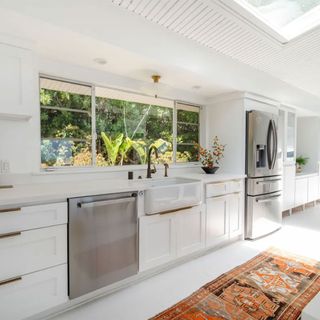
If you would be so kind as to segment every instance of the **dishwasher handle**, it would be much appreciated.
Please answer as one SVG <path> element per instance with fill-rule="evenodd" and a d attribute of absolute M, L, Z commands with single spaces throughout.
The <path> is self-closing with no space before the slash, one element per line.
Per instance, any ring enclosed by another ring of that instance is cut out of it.
<path fill-rule="evenodd" d="M 126 203 L 133 202 L 136 200 L 137 194 L 133 192 L 132 196 L 128 197 L 117 198 L 113 199 L 96 201 L 88 202 L 78 202 L 77 205 L 80 208 L 90 208 L 104 206 L 109 205 Z"/>

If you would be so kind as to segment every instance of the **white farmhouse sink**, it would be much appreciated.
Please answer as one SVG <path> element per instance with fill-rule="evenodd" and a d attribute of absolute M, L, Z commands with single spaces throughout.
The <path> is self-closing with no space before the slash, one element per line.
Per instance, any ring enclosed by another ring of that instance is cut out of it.
<path fill-rule="evenodd" d="M 146 187 L 145 192 L 144 202 L 145 212 L 148 215 L 150 215 L 186 207 L 196 205 L 201 202 L 201 182 L 198 180 L 182 178 L 165 178 L 167 179 L 152 180 L 144 181 Z"/>

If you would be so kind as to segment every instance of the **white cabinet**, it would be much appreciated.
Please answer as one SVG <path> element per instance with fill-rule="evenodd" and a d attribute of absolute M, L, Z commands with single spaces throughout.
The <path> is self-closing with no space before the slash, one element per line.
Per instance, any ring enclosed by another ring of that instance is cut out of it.
<path fill-rule="evenodd" d="M 242 234 L 243 232 L 243 198 L 240 192 L 206 199 L 206 247 L 212 247 Z"/>
<path fill-rule="evenodd" d="M 279 113 L 279 132 L 280 136 L 279 138 L 280 146 L 283 152 L 283 160 L 285 164 L 289 163 L 294 164 L 296 156 L 296 139 L 297 123 L 297 119 L 295 111 L 291 108 L 286 106 L 281 106 Z"/>
<path fill-rule="evenodd" d="M 67 202 L 25 207 L 1 207 L 0 212 L 0 307 L 1 318 L 11 320 L 23 319 L 30 316 L 67 301 L 68 297 L 67 262 Z"/>
<path fill-rule="evenodd" d="M 283 211 L 289 210 L 293 208 L 295 205 L 295 173 L 296 169 L 295 164 L 285 164 L 283 170 Z"/>
<path fill-rule="evenodd" d="M 34 100 L 33 96 L 35 88 L 34 86 L 35 80 L 34 82 L 33 60 L 31 51 L 7 45 L 0 44 L 0 85 L 1 89 L 0 102 L 0 117 L 2 113 L 8 114 L 23 114 L 28 113 L 28 108 L 31 107 Z"/>
<path fill-rule="evenodd" d="M 241 193 L 235 193 L 229 195 L 229 200 L 228 198 L 229 206 L 229 238 L 233 238 L 242 234 L 243 232 L 243 214 L 244 216 L 243 203 L 244 199 Z"/>
<path fill-rule="evenodd" d="M 205 221 L 203 212 L 200 207 L 201 206 L 197 206 L 192 208 L 184 210 L 183 214 L 176 214 L 177 236 L 177 253 L 178 257 L 182 256 L 198 251 L 204 247 L 205 231 Z"/>
<path fill-rule="evenodd" d="M 142 271 L 167 263 L 177 258 L 199 250 L 204 247 L 204 215 L 200 205 L 191 208 L 175 211 L 171 213 L 162 214 L 140 217 L 139 224 L 140 229 L 139 233 L 140 247 L 139 270 Z"/>
<path fill-rule="evenodd" d="M 319 176 L 313 176 L 308 178 L 308 202 L 316 201 L 318 199 L 319 187 Z"/>
<path fill-rule="evenodd" d="M 142 271 L 171 261 L 176 255 L 176 235 L 174 219 L 174 214 L 165 214 L 161 215 L 145 216 L 141 217 L 139 223 L 140 223 L 139 238 L 140 247 L 139 254 L 140 255 L 139 262 L 139 269 Z"/>
<path fill-rule="evenodd" d="M 297 178 L 295 184 L 295 206 L 299 206 L 307 203 L 308 201 L 308 178 Z"/>
<path fill-rule="evenodd" d="M 206 186 L 206 247 L 211 247 L 227 241 L 240 235 L 243 234 L 244 197 L 243 192 L 244 187 L 243 184 L 243 180 L 232 180 L 222 182 L 208 183 Z"/>
<path fill-rule="evenodd" d="M 68 298 L 67 294 L 68 290 L 67 271 L 67 264 L 63 264 L 55 267 L 11 279 L 5 282 L 0 282 L 0 309 L 1 319 L 10 320 L 17 320 L 24 319 L 45 310 L 66 302 Z"/>
<path fill-rule="evenodd" d="M 207 199 L 206 204 L 206 246 L 214 246 L 218 244 L 227 240 L 229 236 L 228 231 L 229 216 L 228 213 L 228 202 L 229 196 L 218 196 L 220 197 L 211 198 Z"/>

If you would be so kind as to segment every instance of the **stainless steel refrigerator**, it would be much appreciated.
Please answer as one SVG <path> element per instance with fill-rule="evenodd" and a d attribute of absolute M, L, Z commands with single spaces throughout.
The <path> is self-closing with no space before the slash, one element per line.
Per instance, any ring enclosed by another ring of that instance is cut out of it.
<path fill-rule="evenodd" d="M 279 147 L 278 122 L 278 116 L 275 114 L 252 110 L 247 112 L 246 123 L 247 134 L 246 135 L 246 172 L 247 176 L 246 187 L 246 216 L 245 231 L 247 239 L 256 239 L 266 235 L 280 228 L 282 223 L 282 155 Z"/>

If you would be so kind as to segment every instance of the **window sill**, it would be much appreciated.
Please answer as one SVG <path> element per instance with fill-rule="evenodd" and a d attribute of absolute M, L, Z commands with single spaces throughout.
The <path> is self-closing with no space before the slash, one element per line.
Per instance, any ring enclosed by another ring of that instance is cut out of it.
<path fill-rule="evenodd" d="M 124 166 L 102 167 L 59 167 L 46 170 L 41 168 L 39 172 L 35 172 L 31 175 L 37 176 L 46 175 L 58 175 L 79 174 L 102 173 L 127 172 L 125 171 L 143 171 L 147 170 L 147 165 L 132 165 L 128 166 Z M 173 164 L 169 165 L 170 170 L 171 169 L 199 168 L 201 167 L 201 164 L 197 162 L 193 162 L 189 163 Z M 158 164 L 156 166 L 158 170 L 161 170 L 163 165 Z"/>

